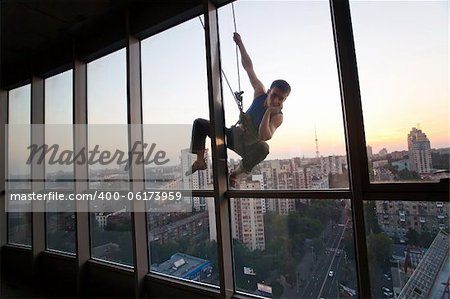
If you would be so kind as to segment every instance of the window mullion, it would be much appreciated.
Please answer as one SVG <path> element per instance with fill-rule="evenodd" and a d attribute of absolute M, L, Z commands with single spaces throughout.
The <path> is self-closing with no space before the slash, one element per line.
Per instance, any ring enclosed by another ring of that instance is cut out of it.
<path fill-rule="evenodd" d="M 214 193 L 218 247 L 218 257 L 221 293 L 224 298 L 231 298 L 234 290 L 233 267 L 230 212 L 229 201 L 226 195 L 227 185 L 227 170 L 225 140 L 224 134 L 225 120 L 223 102 L 221 80 L 221 70 L 218 25 L 218 18 L 217 9 L 210 0 L 205 5 L 205 31 L 207 66 L 209 107 L 210 111 L 212 149 L 214 181 Z"/>
<path fill-rule="evenodd" d="M 6 245 L 7 227 L 7 217 L 5 209 L 5 184 L 6 162 L 5 154 L 7 150 L 6 145 L 5 133 L 7 121 L 7 97 L 8 93 L 4 90 L 0 90 L 0 247 Z"/>
<path fill-rule="evenodd" d="M 73 61 L 73 112 L 74 134 L 74 152 L 78 152 L 83 151 L 87 154 L 87 89 L 87 64 L 79 60 Z M 86 201 L 76 201 L 76 246 L 77 268 L 77 289 L 78 295 L 82 296 L 86 291 L 84 284 L 86 272 L 86 262 L 90 259 L 89 234 L 89 203 Z M 75 179 L 74 190 L 77 194 L 86 192 L 88 189 L 88 174 L 87 163 L 74 163 L 74 177 Z"/>
<path fill-rule="evenodd" d="M 371 298 L 369 271 L 368 267 L 367 244 L 366 245 L 363 199 L 364 190 L 367 189 L 369 180 L 367 157 L 365 147 L 365 140 L 362 111 L 357 71 L 353 35 L 350 14 L 349 2 L 340 0 L 330 0 L 332 23 L 334 36 L 343 110 L 346 141 L 350 179 L 350 189 L 352 193 L 352 210 L 353 216 L 357 258 L 357 269 L 360 292 L 360 297 L 365 298 Z"/>

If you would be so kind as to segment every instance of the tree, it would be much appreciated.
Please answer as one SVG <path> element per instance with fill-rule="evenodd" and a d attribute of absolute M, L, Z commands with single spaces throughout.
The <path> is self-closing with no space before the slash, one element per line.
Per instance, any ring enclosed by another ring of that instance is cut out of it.
<path fill-rule="evenodd" d="M 382 233 L 376 234 L 370 234 L 367 239 L 368 255 L 370 265 L 371 263 L 372 270 L 380 266 L 383 268 L 389 266 L 389 261 L 392 254 L 392 240 L 388 237 Z"/>
<path fill-rule="evenodd" d="M 397 173 L 397 176 L 399 180 L 420 180 L 420 176 L 417 172 L 413 171 L 410 171 L 406 169 L 403 169 Z"/>
<path fill-rule="evenodd" d="M 272 282 L 272 292 L 273 298 L 281 298 L 282 295 L 284 291 L 284 286 L 283 288 L 282 284 L 277 281 L 273 281 L 275 282 Z"/>
<path fill-rule="evenodd" d="M 410 228 L 406 234 L 405 236 L 408 241 L 409 246 L 410 245 L 419 246 L 421 245 L 420 234 L 416 231 Z"/>
<path fill-rule="evenodd" d="M 450 154 L 448 153 L 442 153 L 442 154 L 438 152 L 432 152 L 431 154 L 432 162 L 432 166 L 434 169 L 445 170 L 450 170 Z"/>
<path fill-rule="evenodd" d="M 355 255 L 354 240 L 352 236 L 347 234 L 344 239 L 344 249 L 347 254 L 348 261 L 349 260 L 355 260 Z"/>
<path fill-rule="evenodd" d="M 419 240 L 420 238 L 420 246 L 426 248 L 427 248 L 430 246 L 433 241 L 435 237 L 435 235 L 427 231 L 423 231 L 420 235 Z"/>
<path fill-rule="evenodd" d="M 366 231 L 376 234 L 380 233 L 382 231 L 378 223 L 378 220 L 376 214 L 376 209 L 375 202 L 371 201 L 369 202 L 365 202 L 364 205 L 364 213 L 366 218 L 366 222 L 365 223 L 367 227 L 366 226 Z"/>
<path fill-rule="evenodd" d="M 304 215 L 309 217 L 313 219 L 318 219 L 324 226 L 328 223 L 330 219 L 337 222 L 340 218 L 340 211 L 337 205 L 338 203 L 334 200 L 316 200 L 312 201 L 311 205 L 307 206 L 303 214 Z"/>
<path fill-rule="evenodd" d="M 250 251 L 246 246 L 237 239 L 233 239 L 233 245 L 235 269 L 235 273 L 237 288 L 243 290 L 247 290 L 253 292 L 256 288 L 256 284 L 267 279 L 270 275 L 272 268 L 272 260 L 266 256 L 259 250 Z M 248 267 L 254 270 L 255 275 L 248 275 L 243 272 L 244 267 Z"/>

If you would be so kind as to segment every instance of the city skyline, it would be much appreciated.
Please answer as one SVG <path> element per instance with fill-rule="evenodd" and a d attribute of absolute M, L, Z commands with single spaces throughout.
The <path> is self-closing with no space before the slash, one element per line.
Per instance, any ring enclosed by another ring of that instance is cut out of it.
<path fill-rule="evenodd" d="M 448 88 L 449 0 L 440 0 L 227 0 L 201 5 L 197 2 L 179 6 L 144 2 L 74 5 L 72 15 L 47 2 L 23 8 L 5 5 L 9 25 L 22 18 L 26 30 L 36 20 L 60 19 L 65 21 L 27 31 L 27 36 L 38 37 L 45 31 L 48 36 L 32 49 L 44 49 L 22 64 L 11 61 L 5 86 L 18 87 L 30 64 L 31 84 L 3 92 L 4 148 L 1 238 L 6 290 L 62 297 L 197 297 L 324 298 L 440 298 L 449 295 L 449 218 L 450 140 Z M 232 91 L 244 91 L 244 111 L 252 104 L 253 89 L 237 56 L 238 50 L 232 37 L 238 30 L 253 61 L 256 74 L 267 88 L 274 79 L 287 79 L 293 90 L 283 108 L 284 121 L 270 141 L 270 155 L 235 180 L 230 175 L 242 162 L 241 157 L 227 147 L 227 138 L 207 138 L 201 170 L 192 172 L 193 161 L 203 158 L 190 152 L 192 125 L 196 118 L 212 119 L 217 137 L 240 118 Z M 60 43 L 63 53 L 74 52 L 64 67 L 52 70 L 66 55 L 48 55 L 44 50 Z M 30 163 L 32 148 L 41 143 L 54 148 Z M 203 24 L 207 16 L 217 28 L 205 31 Z M 10 45 L 21 45 L 21 39 L 11 38 Z M 185 20 L 203 11 L 208 14 Z M 65 36 L 76 38 L 69 44 Z M 66 71 L 44 79 L 60 70 Z"/>
<path fill-rule="evenodd" d="M 9 157 L 8 161 L 12 167 L 10 165 L 9 169 L 26 169 L 24 161 L 28 158 L 28 153 L 26 149 L 27 146 L 25 142 L 21 139 L 12 144 L 17 149 L 14 151 L 9 151 Z M 406 147 L 392 151 L 385 147 L 375 151 L 370 144 L 366 146 L 372 150 L 368 158 L 370 162 L 372 155 L 377 155 L 385 151 L 388 153 L 407 151 L 409 151 L 409 135 L 412 131 L 417 130 L 424 135 L 428 142 L 428 144 L 431 144 L 431 139 L 430 141 L 425 132 L 415 127 L 412 127 L 406 136 L 405 141 Z M 48 169 L 54 170 L 50 172 L 45 172 L 48 174 L 55 173 L 63 171 L 69 173 L 73 171 L 70 168 L 70 164 L 66 164 L 62 166 L 54 165 L 47 165 Z M 316 158 L 316 151 L 313 155 L 309 156 L 299 153 L 297 155 L 285 157 L 281 156 L 264 159 L 266 161 L 282 159 L 303 158 L 311 159 L 312 158 Z M 169 166 L 178 165 L 178 159 L 181 163 L 181 158 L 182 154 L 176 154 L 177 150 L 171 149 L 170 154 L 171 163 Z M 90 166 L 90 169 L 96 171 L 103 169 L 113 169 L 118 167 L 115 163 L 98 168 Z M 229 162 L 240 159 L 240 157 L 232 151 L 228 150 L 228 158 Z M 318 147 L 319 157 L 346 156 L 346 153 L 342 154 L 337 154 L 323 155 L 319 143 Z M 15 132 L 22 132 L 25 128 L 21 125 L 17 126 L 13 126 Z M 430 150 L 441 150 L 450 149 L 450 147 L 438 148 L 434 148 L 430 146 Z M 10 173 L 8 174 L 21 175 L 27 174 L 26 171 L 21 173 Z M 106 131 L 106 126 L 101 129 Z M 56 137 L 52 137 L 52 140 L 56 140 Z M 64 146 L 63 144 L 63 149 L 67 150 Z M 19 148 L 23 149 L 22 151 L 18 150 Z M 47 154 L 46 159 L 47 160 L 49 154 Z M 171 130 L 173 135 L 173 127 Z M 209 147 L 207 151 L 211 151 Z M 178 146 L 181 144 L 178 141 Z M 65 140 L 66 144 L 67 140 Z"/>
<path fill-rule="evenodd" d="M 447 1 L 389 2 L 351 1 L 351 7 L 359 72 L 366 141 L 376 153 L 383 148 L 393 151 L 406 149 L 406 135 L 410 128 L 419 125 L 431 141 L 431 148 L 449 148 L 447 71 L 445 67 L 447 59 Z M 257 73 L 266 86 L 275 78 L 282 77 L 291 82 L 292 92 L 284 106 L 284 122 L 269 142 L 270 152 L 268 159 L 315 155 L 315 135 L 317 131 L 319 153 L 324 156 L 345 154 L 344 127 L 328 3 L 324 1 L 237 1 L 235 5 L 237 27 L 254 62 Z M 204 32 L 199 19 L 195 18 L 142 41 L 143 123 L 170 124 L 191 124 L 196 117 L 209 118 L 207 92 Z M 126 51 L 122 49 L 88 64 L 88 123 L 126 123 Z M 219 9 L 219 27 L 222 67 L 233 87 L 237 89 L 235 46 L 231 36 L 234 30 L 231 5 Z M 10 91 L 10 123 L 30 123 L 30 87 L 27 85 Z M 69 105 L 71 95 L 72 71 L 55 76 L 65 78 L 60 80 L 46 79 L 46 104 L 49 96 L 55 105 Z M 226 126 L 234 124 L 238 118 L 238 110 L 224 81 L 223 90 Z M 71 107 L 53 107 L 47 112 L 54 112 L 52 123 L 71 123 Z M 244 109 L 251 104 L 252 89 L 241 66 L 241 88 L 244 92 Z M 268 18 L 273 15 L 284 15 L 276 24 L 250 21 Z M 379 45 L 390 45 L 389 49 L 380 48 L 376 61 L 370 61 Z M 277 36 L 284 43 L 268 42 L 271 36 Z M 409 67 L 420 70 L 410 76 Z M 117 107 L 104 114 L 104 107 Z"/>

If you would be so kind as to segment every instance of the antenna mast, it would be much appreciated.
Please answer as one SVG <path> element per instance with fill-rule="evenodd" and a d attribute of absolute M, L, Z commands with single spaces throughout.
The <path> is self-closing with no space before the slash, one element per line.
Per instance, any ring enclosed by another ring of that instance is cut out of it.
<path fill-rule="evenodd" d="M 316 153 L 316 158 L 319 158 L 319 149 L 318 145 L 317 130 L 315 125 L 315 137 Z"/>

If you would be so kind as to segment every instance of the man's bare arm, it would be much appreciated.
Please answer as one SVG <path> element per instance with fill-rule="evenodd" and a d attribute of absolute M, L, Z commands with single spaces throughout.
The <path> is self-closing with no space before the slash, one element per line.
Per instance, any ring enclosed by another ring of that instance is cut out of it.
<path fill-rule="evenodd" d="M 238 46 L 241 54 L 241 58 L 242 64 L 244 68 L 248 75 L 251 84 L 254 90 L 254 98 L 258 97 L 260 95 L 265 93 L 266 91 L 264 86 L 260 80 L 258 79 L 254 70 L 252 61 L 242 41 L 241 37 L 238 33 L 234 33 L 234 34 L 233 38 L 236 43 Z"/>
<path fill-rule="evenodd" d="M 283 115 L 279 113 L 275 113 L 279 111 L 279 108 L 273 107 L 274 108 L 269 107 L 265 112 L 258 131 L 258 136 L 260 140 L 265 141 L 270 140 L 278 127 L 282 124 L 283 120 Z"/>

